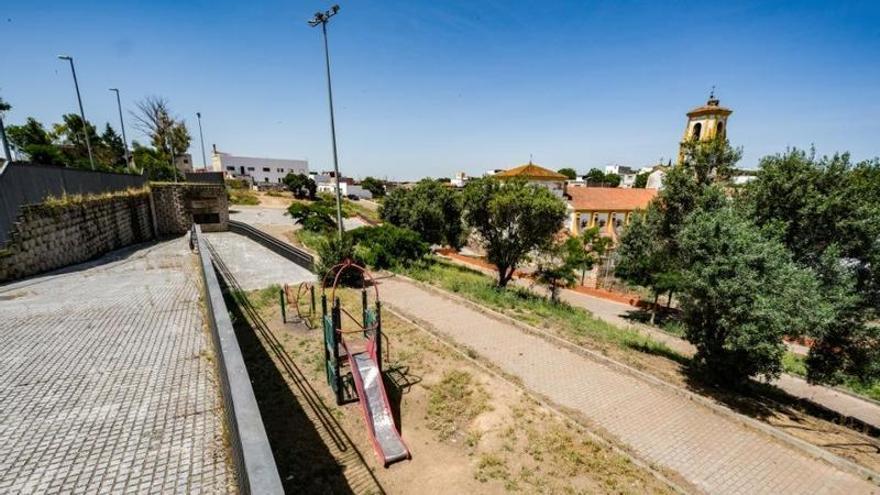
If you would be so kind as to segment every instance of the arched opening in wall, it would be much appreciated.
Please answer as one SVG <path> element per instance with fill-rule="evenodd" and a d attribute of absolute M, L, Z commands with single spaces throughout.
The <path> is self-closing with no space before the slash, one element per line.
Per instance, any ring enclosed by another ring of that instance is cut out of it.
<path fill-rule="evenodd" d="M 720 121 L 717 125 L 716 130 L 716 136 L 722 138 L 724 137 L 724 123 Z"/>
<path fill-rule="evenodd" d="M 693 128 L 693 133 L 692 135 L 694 139 L 700 139 L 702 128 L 702 124 L 700 123 L 696 123 Z"/>

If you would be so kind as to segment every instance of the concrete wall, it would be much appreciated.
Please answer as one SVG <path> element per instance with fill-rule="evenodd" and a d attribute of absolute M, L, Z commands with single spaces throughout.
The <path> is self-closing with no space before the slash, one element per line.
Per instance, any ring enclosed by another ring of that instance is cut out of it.
<path fill-rule="evenodd" d="M 16 162 L 5 167 L 0 175 L 0 246 L 9 239 L 9 233 L 20 212 L 23 205 L 40 203 L 50 196 L 60 197 L 64 195 L 89 194 L 123 191 L 129 188 L 140 189 L 146 185 L 146 177 L 137 175 L 110 173 Z"/>
<path fill-rule="evenodd" d="M 153 206 L 157 231 L 160 236 L 171 235 L 180 235 L 188 232 L 194 222 L 201 226 L 201 230 L 207 232 L 228 230 L 228 200 L 225 185 L 218 184 L 184 183 L 153 183 L 151 186 Z"/>
<path fill-rule="evenodd" d="M 133 194 L 119 194 L 111 197 L 75 199 L 52 205 L 43 204 L 23 206 L 8 241 L 0 250 L 0 282 L 21 278 L 92 259 L 105 253 L 128 245 L 153 239 L 154 235 L 148 192 Z"/>

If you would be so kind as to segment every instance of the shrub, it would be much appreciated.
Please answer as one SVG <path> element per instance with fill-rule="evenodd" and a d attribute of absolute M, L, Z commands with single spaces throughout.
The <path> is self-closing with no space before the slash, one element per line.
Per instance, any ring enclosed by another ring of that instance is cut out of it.
<path fill-rule="evenodd" d="M 322 201 L 318 201 L 310 204 L 296 202 L 290 205 L 288 212 L 296 224 L 302 225 L 304 229 L 314 232 L 319 232 L 328 231 L 336 228 L 335 212 L 332 206 L 328 203 Z"/>
<path fill-rule="evenodd" d="M 354 244 L 351 234 L 346 234 L 340 239 L 335 236 L 322 240 L 317 247 L 318 260 L 315 267 L 318 275 L 322 277 L 323 285 L 332 286 L 336 273 L 332 268 L 348 260 L 362 266 L 366 263 L 356 255 Z M 349 269 L 344 271 L 339 281 L 340 285 L 352 287 L 363 287 L 363 275 L 359 270 Z"/>
<path fill-rule="evenodd" d="M 421 238 L 418 233 L 406 228 L 397 227 L 389 224 L 376 227 L 365 227 L 354 230 L 351 234 L 356 245 L 356 252 L 368 264 L 376 269 L 388 268 L 400 264 L 406 265 L 422 258 L 429 252 L 429 246 Z"/>

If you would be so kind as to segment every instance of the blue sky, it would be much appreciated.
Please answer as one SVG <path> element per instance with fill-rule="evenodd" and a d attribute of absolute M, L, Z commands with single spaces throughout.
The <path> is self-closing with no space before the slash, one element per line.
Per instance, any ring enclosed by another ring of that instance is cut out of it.
<path fill-rule="evenodd" d="M 713 84 L 723 104 L 733 109 L 728 132 L 733 144 L 744 147 L 742 166 L 755 166 L 760 156 L 814 144 L 820 153 L 849 150 L 857 160 L 880 156 L 880 2 L 633 2 L 371 1 L 344 2 L 329 26 L 341 168 L 345 175 L 407 179 L 514 166 L 530 159 L 553 169 L 569 166 L 582 171 L 614 163 L 641 167 L 675 156 L 687 110 L 704 102 Z M 0 17 L 0 94 L 15 107 L 6 120 L 18 124 L 31 115 L 49 124 L 77 108 L 69 70 L 55 55 L 65 52 L 75 57 L 87 116 L 92 122 L 117 124 L 115 101 L 107 87 L 120 87 L 126 109 L 147 94 L 169 98 L 173 110 L 191 126 L 194 162 L 200 164 L 195 112 L 202 111 L 206 143 L 235 154 L 308 159 L 313 170 L 331 166 L 329 127 L 320 32 L 305 23 L 311 14 L 332 4 L 319 1 L 42 1 L 6 1 Z M 126 113 L 128 138 L 143 140 Z"/>

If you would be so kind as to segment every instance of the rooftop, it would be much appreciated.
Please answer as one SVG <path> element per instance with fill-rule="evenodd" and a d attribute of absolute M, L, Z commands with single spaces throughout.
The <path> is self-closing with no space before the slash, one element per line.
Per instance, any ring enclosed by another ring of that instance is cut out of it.
<path fill-rule="evenodd" d="M 692 117 L 704 115 L 718 114 L 726 116 L 734 112 L 728 108 L 720 106 L 720 99 L 715 98 L 713 93 L 705 105 L 693 109 L 687 113 L 687 117 Z"/>
<path fill-rule="evenodd" d="M 655 189 L 629 188 L 576 187 L 570 187 L 567 192 L 571 199 L 569 203 L 575 211 L 628 211 L 646 208 L 648 204 L 659 192 Z"/>
<path fill-rule="evenodd" d="M 521 177 L 526 179 L 539 180 L 545 180 L 564 181 L 568 178 L 561 174 L 534 164 L 530 162 L 527 164 L 523 165 L 497 173 L 494 177 L 504 178 Z"/>

